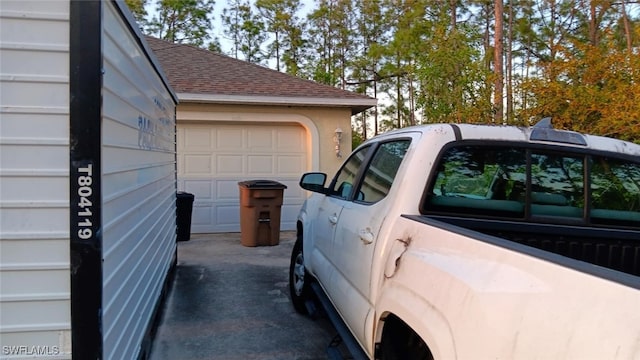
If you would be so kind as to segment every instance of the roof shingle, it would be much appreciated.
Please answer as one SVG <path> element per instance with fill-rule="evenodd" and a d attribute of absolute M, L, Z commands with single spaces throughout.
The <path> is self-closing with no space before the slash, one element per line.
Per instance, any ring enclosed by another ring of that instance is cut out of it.
<path fill-rule="evenodd" d="M 172 43 L 152 37 L 146 35 L 146 40 L 158 59 L 170 84 L 176 93 L 253 97 L 268 97 L 329 99 L 338 100 L 347 105 L 353 99 L 354 114 L 374 105 L 376 99 L 363 95 L 303 79 L 284 73 L 207 50 L 188 45 Z M 370 105 L 362 107 L 365 102 Z"/>

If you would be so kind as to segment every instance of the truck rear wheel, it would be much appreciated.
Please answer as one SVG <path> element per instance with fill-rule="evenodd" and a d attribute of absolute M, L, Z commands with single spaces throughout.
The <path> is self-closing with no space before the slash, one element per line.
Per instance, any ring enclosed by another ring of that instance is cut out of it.
<path fill-rule="evenodd" d="M 310 292 L 309 281 L 310 279 L 306 271 L 304 264 L 304 257 L 303 252 L 302 239 L 298 237 L 292 251 L 289 272 L 289 285 L 291 300 L 294 307 L 297 312 L 303 314 L 309 314 L 305 304 L 309 297 Z"/>
<path fill-rule="evenodd" d="M 434 360 L 431 352 L 426 344 L 412 329 L 396 316 L 390 315 L 385 321 L 385 325 L 383 331 L 378 354 L 378 360 Z"/>

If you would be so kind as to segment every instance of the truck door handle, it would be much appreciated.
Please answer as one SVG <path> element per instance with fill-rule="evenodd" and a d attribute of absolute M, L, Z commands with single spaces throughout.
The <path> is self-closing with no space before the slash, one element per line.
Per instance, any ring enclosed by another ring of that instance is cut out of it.
<path fill-rule="evenodd" d="M 338 222 L 338 218 L 336 214 L 333 214 L 335 215 L 329 216 L 329 222 L 334 225 Z"/>
<path fill-rule="evenodd" d="M 372 232 L 367 228 L 368 229 L 361 229 L 359 232 L 359 236 L 362 242 L 366 245 L 370 244 L 373 242 L 374 238 L 374 236 Z"/>

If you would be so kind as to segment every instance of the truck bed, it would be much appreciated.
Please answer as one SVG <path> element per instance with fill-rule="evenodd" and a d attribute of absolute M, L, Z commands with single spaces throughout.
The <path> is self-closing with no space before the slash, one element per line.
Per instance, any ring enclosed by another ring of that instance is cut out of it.
<path fill-rule="evenodd" d="M 459 233 L 483 241 L 522 252 L 619 282 L 640 289 L 640 231 L 631 230 L 534 223 L 527 223 L 488 219 L 480 219 L 435 215 L 405 215 L 404 217 L 438 227 L 446 227 L 447 230 Z"/>

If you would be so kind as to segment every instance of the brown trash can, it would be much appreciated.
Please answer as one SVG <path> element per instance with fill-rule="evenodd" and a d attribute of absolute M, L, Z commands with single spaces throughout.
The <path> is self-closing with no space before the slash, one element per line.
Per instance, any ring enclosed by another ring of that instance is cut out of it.
<path fill-rule="evenodd" d="M 238 182 L 240 193 L 240 214 L 241 236 L 241 244 L 248 247 L 263 246 L 271 246 L 279 244 L 281 213 L 281 206 L 283 202 L 283 193 L 287 186 L 276 181 L 268 180 L 251 180 Z"/>

